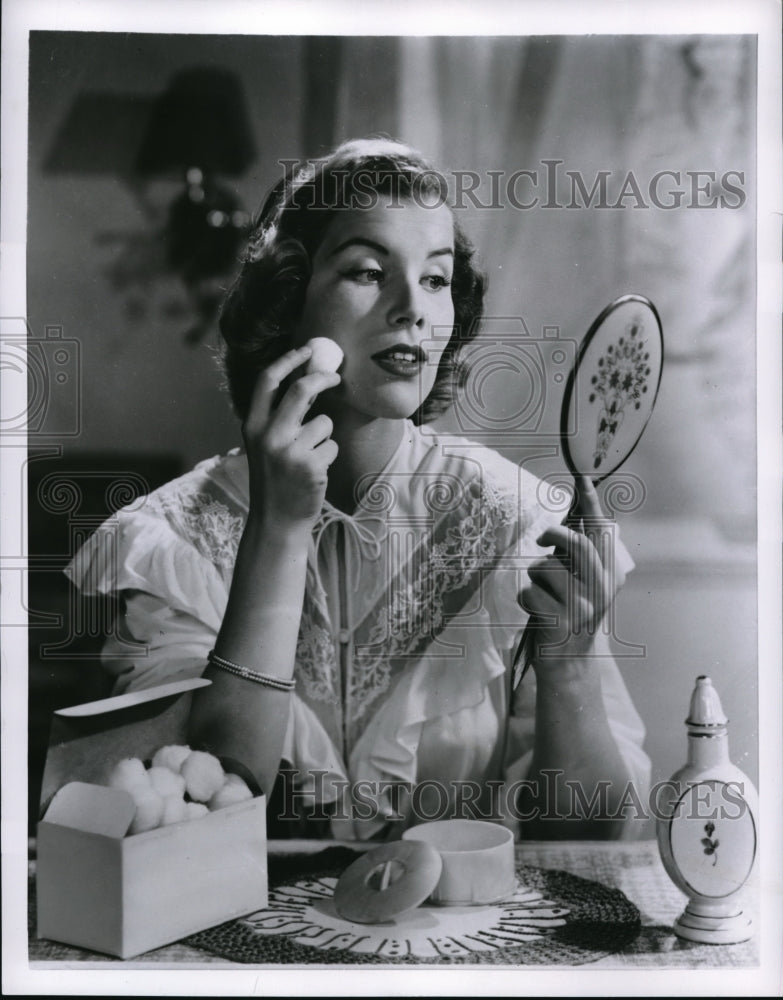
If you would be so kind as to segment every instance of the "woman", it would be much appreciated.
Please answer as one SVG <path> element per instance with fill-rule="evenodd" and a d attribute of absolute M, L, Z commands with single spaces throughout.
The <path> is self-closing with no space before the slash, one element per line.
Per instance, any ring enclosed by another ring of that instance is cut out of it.
<path fill-rule="evenodd" d="M 104 569 L 111 525 L 96 534 L 71 568 L 72 578 L 89 591 L 121 591 L 127 630 L 147 648 L 137 657 L 110 643 L 105 661 L 118 675 L 118 692 L 203 673 L 213 683 L 197 695 L 192 712 L 193 740 L 245 765 L 273 801 L 269 819 L 300 833 L 295 817 L 320 818 L 339 836 L 391 837 L 413 822 L 452 815 L 524 815 L 524 830 L 536 836 L 619 836 L 629 829 L 616 812 L 630 781 L 643 798 L 648 765 L 641 748 L 643 729 L 598 627 L 623 579 L 622 560 L 604 566 L 593 538 L 561 524 L 563 513 L 543 506 L 538 481 L 488 449 L 426 431 L 426 423 L 450 404 L 461 380 L 459 349 L 476 335 L 485 285 L 472 260 L 472 250 L 442 195 L 440 178 L 417 153 L 391 140 L 357 140 L 296 171 L 268 197 L 221 316 L 228 379 L 246 448 L 207 462 L 121 515 L 117 572 Z M 534 674 L 511 701 L 511 657 L 530 615 L 536 615 L 530 652 Z M 311 337 L 330 337 L 345 353 L 338 373 L 307 372 Z M 593 522 L 601 512 L 591 483 L 579 482 L 576 513 Z M 590 816 L 573 809 L 575 788 L 598 804 Z"/>

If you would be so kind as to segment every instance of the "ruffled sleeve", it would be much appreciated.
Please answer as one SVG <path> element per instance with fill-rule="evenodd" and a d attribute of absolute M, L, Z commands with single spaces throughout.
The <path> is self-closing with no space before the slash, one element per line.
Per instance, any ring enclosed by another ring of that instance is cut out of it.
<path fill-rule="evenodd" d="M 467 622 L 450 626 L 441 633 L 441 656 L 436 648 L 413 664 L 398 678 L 381 710 L 375 714 L 353 750 L 349 764 L 350 778 L 364 780 L 363 796 L 374 801 L 373 816 L 353 821 L 352 835 L 364 839 L 374 836 L 394 814 L 393 801 L 386 785 L 391 782 L 410 789 L 422 782 L 438 786 L 451 797 L 459 782 L 486 780 L 503 726 L 495 700 L 490 694 L 489 688 L 501 683 L 506 671 L 502 659 L 487 638 L 489 634 L 485 611 L 480 611 Z M 450 657 L 442 654 L 448 648 L 461 651 Z"/>
<path fill-rule="evenodd" d="M 67 577 L 87 595 L 119 593 L 122 601 L 122 627 L 107 638 L 102 655 L 104 667 L 115 677 L 115 695 L 200 675 L 206 666 L 208 653 L 214 646 L 228 600 L 233 553 L 216 541 L 226 533 L 218 529 L 210 539 L 203 535 L 196 540 L 207 545 L 203 552 L 176 530 L 177 518 L 170 519 L 150 503 L 150 510 L 122 511 L 101 526 L 66 568 Z M 283 765 L 294 768 L 298 795 L 319 802 L 333 802 L 348 781 L 338 751 L 314 714 L 295 693 L 289 700 L 289 719 L 281 755 Z M 217 563 L 207 555 L 221 555 Z M 225 512 L 219 520 L 226 525 Z"/>
<path fill-rule="evenodd" d="M 122 618 L 104 645 L 102 657 L 106 669 L 116 677 L 115 693 L 146 688 L 200 674 L 205 667 L 207 654 L 214 644 L 228 599 L 228 583 L 215 565 L 175 530 L 165 518 L 143 511 L 121 511 L 102 525 L 81 549 L 64 572 L 87 595 L 117 593 L 122 597 Z"/>

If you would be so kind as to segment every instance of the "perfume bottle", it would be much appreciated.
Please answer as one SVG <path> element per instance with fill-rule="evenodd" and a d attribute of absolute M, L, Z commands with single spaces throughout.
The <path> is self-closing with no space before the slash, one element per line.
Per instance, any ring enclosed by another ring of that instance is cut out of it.
<path fill-rule="evenodd" d="M 727 944 L 747 940 L 754 932 L 752 917 L 742 906 L 742 892 L 753 868 L 757 852 L 757 828 L 758 802 L 756 790 L 746 775 L 729 761 L 727 720 L 709 676 L 699 676 L 693 693 L 687 720 L 688 761 L 663 787 L 658 802 L 657 838 L 661 859 L 670 878 L 690 898 L 684 911 L 675 921 L 674 932 L 682 938 L 705 943 Z"/>

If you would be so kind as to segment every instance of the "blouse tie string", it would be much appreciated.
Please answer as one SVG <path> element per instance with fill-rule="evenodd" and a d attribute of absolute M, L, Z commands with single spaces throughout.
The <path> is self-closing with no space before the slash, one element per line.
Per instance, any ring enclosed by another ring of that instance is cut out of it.
<path fill-rule="evenodd" d="M 377 560 L 381 555 L 383 535 L 379 537 L 371 528 L 368 522 L 373 521 L 385 526 L 385 519 L 380 517 L 371 517 L 358 520 L 329 504 L 322 511 L 313 528 L 313 540 L 316 557 L 314 561 L 314 573 L 317 587 L 322 592 L 324 591 L 318 566 L 317 554 L 322 536 L 330 524 L 341 522 L 344 526 L 346 545 L 351 550 L 349 561 L 353 563 L 353 576 L 352 585 L 354 589 L 358 588 L 361 578 L 361 562 L 363 558 L 373 561 Z"/>

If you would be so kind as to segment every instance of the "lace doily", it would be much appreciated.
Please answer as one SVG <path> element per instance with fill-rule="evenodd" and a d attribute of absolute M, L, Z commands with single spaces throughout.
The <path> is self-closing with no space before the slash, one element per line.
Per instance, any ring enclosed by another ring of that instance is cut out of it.
<path fill-rule="evenodd" d="M 268 909 L 188 938 L 189 945 L 239 962 L 257 964 L 449 964 L 572 965 L 592 962 L 622 949 L 635 939 L 640 929 L 640 913 L 621 891 L 564 872 L 521 866 L 517 870 L 518 886 L 514 896 L 501 904 L 478 907 L 437 907 L 424 905 L 382 925 L 358 925 L 342 920 L 335 912 L 330 897 L 339 874 L 356 858 L 356 853 L 344 848 L 331 848 L 318 855 L 287 858 L 284 870 L 277 869 Z"/>

